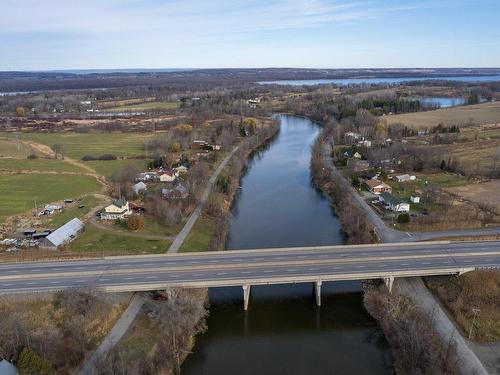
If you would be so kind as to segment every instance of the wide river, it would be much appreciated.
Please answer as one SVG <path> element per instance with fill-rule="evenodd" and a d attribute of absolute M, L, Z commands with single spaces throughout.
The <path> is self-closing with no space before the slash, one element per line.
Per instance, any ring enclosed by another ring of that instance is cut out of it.
<path fill-rule="evenodd" d="M 360 282 L 323 283 L 321 308 L 315 305 L 312 285 L 304 284 L 253 287 L 249 309 L 243 312 L 241 288 L 215 288 L 209 290 L 210 308 L 207 331 L 198 337 L 193 351 L 183 364 L 182 373 L 195 375 L 257 374 L 261 375 L 344 374 L 389 374 L 391 370 L 387 362 L 388 348 L 379 328 L 363 309 Z M 311 183 L 310 169 L 311 147 L 320 130 L 317 125 L 307 119 L 282 115 L 280 134 L 264 149 L 254 155 L 249 162 L 247 172 L 242 180 L 242 188 L 234 204 L 227 249 L 343 244 L 345 240 L 339 221 L 329 202 Z"/>

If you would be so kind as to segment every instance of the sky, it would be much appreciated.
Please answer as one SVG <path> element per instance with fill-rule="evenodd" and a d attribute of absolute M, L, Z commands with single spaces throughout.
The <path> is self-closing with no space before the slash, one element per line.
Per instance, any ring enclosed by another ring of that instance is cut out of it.
<path fill-rule="evenodd" d="M 68 0 L 0 0 L 0 71 L 19 70 L 104 69 L 131 68 L 222 68 L 287 67 L 322 68 L 445 67 L 500 67 L 500 28 L 498 24 L 500 13 L 500 0 L 350 0 Z"/>

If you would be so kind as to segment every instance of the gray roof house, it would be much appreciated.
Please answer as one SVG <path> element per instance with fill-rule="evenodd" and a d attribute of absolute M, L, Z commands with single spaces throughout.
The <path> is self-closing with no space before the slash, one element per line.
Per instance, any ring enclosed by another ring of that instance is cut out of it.
<path fill-rule="evenodd" d="M 77 218 L 74 218 L 41 240 L 40 245 L 42 247 L 52 248 L 55 249 L 68 243 L 75 239 L 78 235 L 84 231 L 85 227 L 84 223 Z"/>
<path fill-rule="evenodd" d="M 165 199 L 184 199 L 189 195 L 188 191 L 186 187 L 180 183 L 176 184 L 173 188 L 163 188 L 162 190 L 162 194 Z"/>
<path fill-rule="evenodd" d="M 133 191 L 134 189 L 135 194 L 138 194 L 146 190 L 147 190 L 147 186 L 144 182 L 140 181 L 132 186 Z"/>

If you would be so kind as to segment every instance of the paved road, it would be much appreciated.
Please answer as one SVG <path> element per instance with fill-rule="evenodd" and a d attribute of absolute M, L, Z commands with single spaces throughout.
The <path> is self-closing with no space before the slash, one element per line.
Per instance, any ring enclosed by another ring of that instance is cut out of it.
<path fill-rule="evenodd" d="M 170 286 L 196 287 L 252 285 L 263 284 L 337 280 L 369 279 L 386 277 L 391 275 L 397 277 L 456 273 L 477 268 L 500 268 L 500 241 L 476 242 L 440 242 L 375 245 L 246 250 L 226 252 L 210 252 L 153 256 L 113 257 L 84 261 L 6 264 L 0 266 L 0 294 L 24 292 L 57 290 L 76 287 L 96 287 L 108 291 L 135 291 L 164 288 Z"/>
<path fill-rule="evenodd" d="M 353 187 L 349 185 L 351 190 L 352 196 L 359 207 L 365 214 L 374 227 L 375 232 L 381 242 L 389 243 L 393 242 L 416 241 L 426 241 L 435 239 L 451 237 L 474 236 L 500 235 L 500 227 L 496 227 L 472 229 L 465 229 L 425 232 L 404 232 L 393 229 L 387 226 L 379 216 L 359 194 Z M 334 178 L 343 178 L 333 162 L 330 151 L 330 146 L 326 143 L 322 153 Z"/>
<path fill-rule="evenodd" d="M 230 153 L 225 157 L 216 169 L 210 178 L 207 185 L 197 206 L 182 229 L 175 238 L 173 242 L 169 248 L 167 252 L 170 253 L 175 253 L 179 250 L 186 238 L 189 233 L 202 212 L 203 207 L 207 201 L 209 197 L 210 193 L 215 182 L 220 173 L 227 164 L 236 151 L 239 149 L 240 145 L 234 147 Z"/>

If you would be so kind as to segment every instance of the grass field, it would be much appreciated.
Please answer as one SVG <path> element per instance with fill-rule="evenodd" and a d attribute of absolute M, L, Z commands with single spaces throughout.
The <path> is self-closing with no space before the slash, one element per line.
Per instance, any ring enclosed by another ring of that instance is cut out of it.
<path fill-rule="evenodd" d="M 200 217 L 197 221 L 189 234 L 180 249 L 180 252 L 186 252 L 205 251 L 209 250 L 209 245 L 215 230 L 215 221 L 207 217 Z"/>
<path fill-rule="evenodd" d="M 0 170 L 17 171 L 23 170 L 34 171 L 66 172 L 86 172 L 79 167 L 61 160 L 47 159 L 24 159 L 0 158 Z"/>
<path fill-rule="evenodd" d="M 139 238 L 124 236 L 107 232 L 97 228 L 91 225 L 87 225 L 84 233 L 69 245 L 69 249 L 73 252 L 96 253 L 103 253 L 107 254 L 112 253 L 129 253 L 133 254 L 150 253 L 164 253 L 170 245 L 170 241 L 162 240 L 147 240 Z"/>
<path fill-rule="evenodd" d="M 105 154 L 113 154 L 119 157 L 134 156 L 140 155 L 144 152 L 141 148 L 144 143 L 151 135 L 142 133 L 100 132 L 92 132 L 90 133 L 53 133 L 49 134 L 43 133 L 21 133 L 19 137 L 23 140 L 29 140 L 49 146 L 56 144 L 62 145 L 64 154 L 75 159 L 80 159 L 86 155 L 99 156 Z"/>
<path fill-rule="evenodd" d="M 133 104 L 108 108 L 101 110 L 107 112 L 119 112 L 140 111 L 164 110 L 174 109 L 178 107 L 178 102 L 160 102 L 156 101 L 154 102 L 149 102 L 137 104 Z"/>
<path fill-rule="evenodd" d="M 97 161 L 89 161 L 84 163 L 87 164 L 95 170 L 99 174 L 104 176 L 108 180 L 112 177 L 114 172 L 122 170 L 124 166 L 131 165 L 135 166 L 141 170 L 145 169 L 148 160 L 142 159 L 117 159 L 119 160 Z"/>
<path fill-rule="evenodd" d="M 34 200 L 40 205 L 46 203 L 62 200 L 66 198 L 75 198 L 91 192 L 95 192 L 101 190 L 101 185 L 97 182 L 95 178 L 89 176 L 71 175 L 39 174 L 23 174 L 21 175 L 0 175 L 0 223 L 8 216 L 24 212 L 34 207 Z"/>
<path fill-rule="evenodd" d="M 96 197 L 92 195 L 88 195 L 83 197 L 81 201 L 76 203 L 75 205 L 69 208 L 64 209 L 62 212 L 53 214 L 50 218 L 50 220 L 47 226 L 48 228 L 55 229 L 64 224 L 75 217 L 81 219 L 87 214 L 95 207 L 101 203 L 101 200 Z M 83 205 L 86 207 L 80 208 L 77 207 Z"/>
<path fill-rule="evenodd" d="M 492 103 L 486 103 L 475 105 L 454 107 L 429 111 L 387 116 L 383 116 L 390 126 L 392 124 L 402 123 L 408 127 L 419 128 L 430 128 L 441 123 L 448 126 L 453 125 L 459 125 L 467 123 L 469 119 L 473 119 L 474 124 L 478 125 L 487 124 L 500 123 L 500 102 L 494 102 Z"/>
<path fill-rule="evenodd" d="M 17 144 L 15 136 L 16 135 L 11 134 L 5 135 L 0 136 L 0 157 L 11 157 L 15 158 L 24 159 L 31 153 L 30 147 L 25 145 L 21 143 Z"/>

